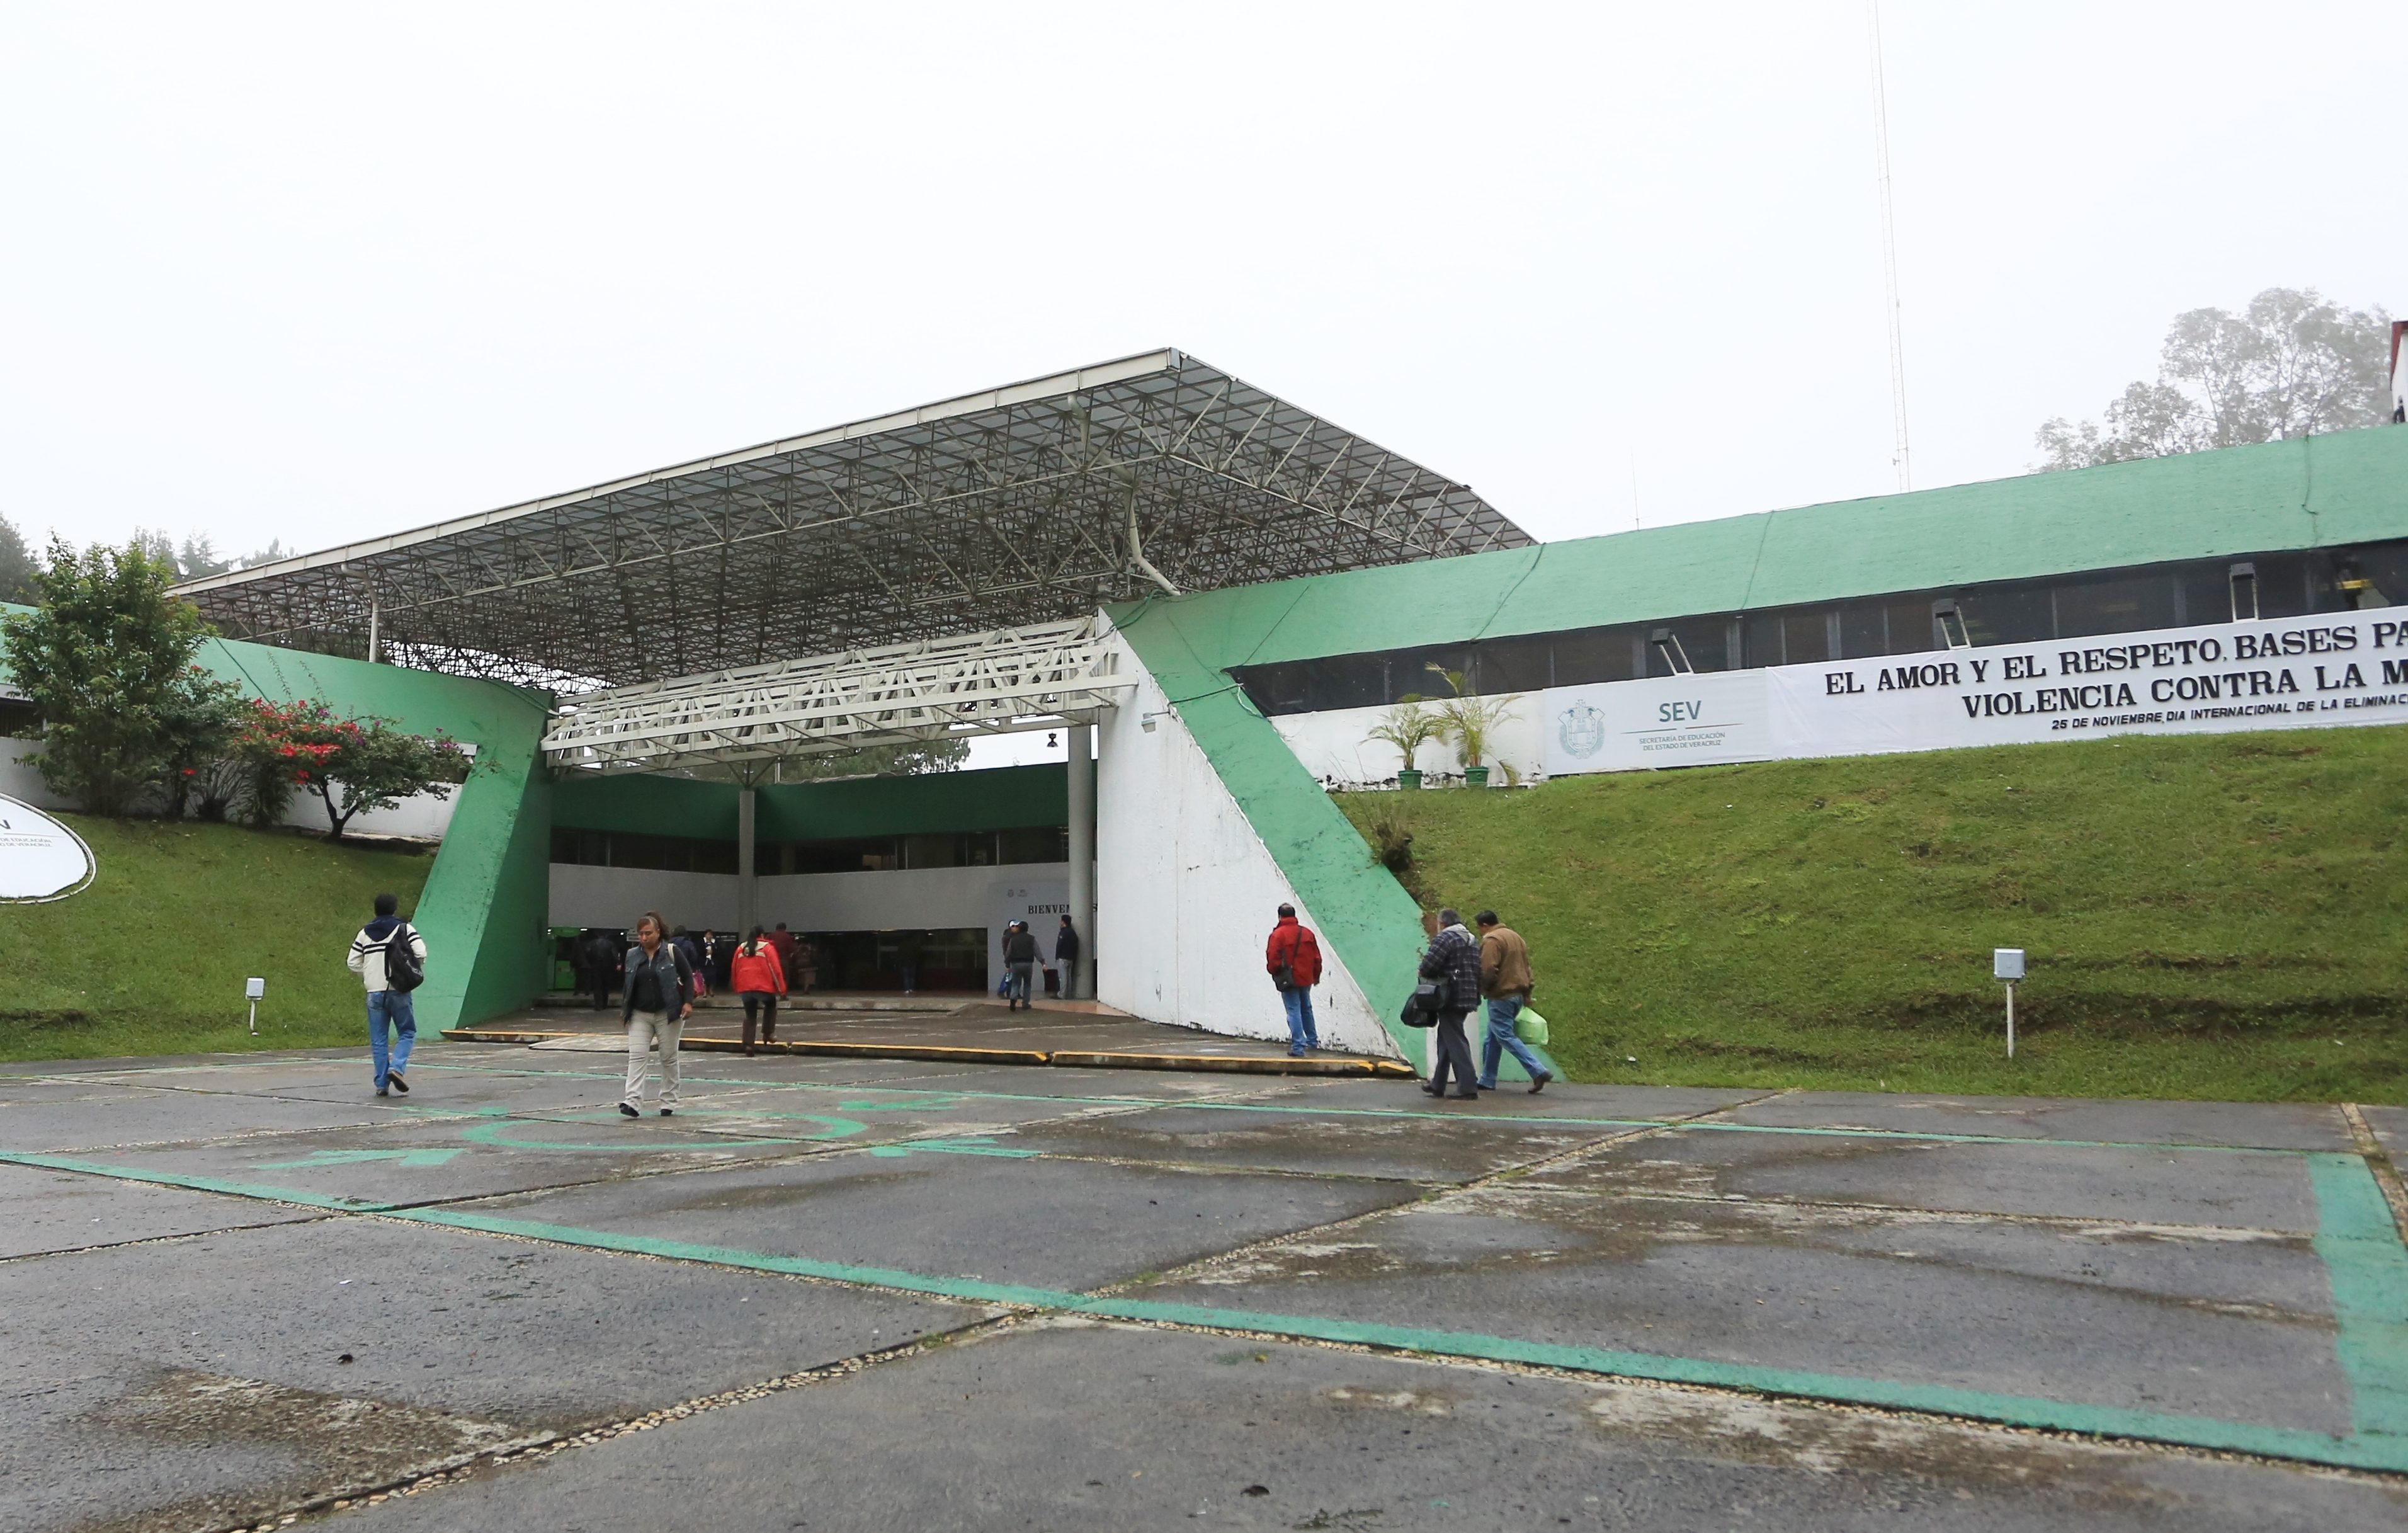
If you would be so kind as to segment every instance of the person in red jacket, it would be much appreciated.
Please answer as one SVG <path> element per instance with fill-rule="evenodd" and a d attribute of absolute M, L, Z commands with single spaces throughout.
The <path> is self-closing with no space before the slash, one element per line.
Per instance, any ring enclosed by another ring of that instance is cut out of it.
<path fill-rule="evenodd" d="M 1298 922 L 1294 905 L 1283 903 L 1278 907 L 1278 920 L 1267 944 L 1267 969 L 1283 997 L 1290 1035 L 1292 1058 L 1320 1049 L 1310 991 L 1321 977 L 1321 957 L 1315 934 Z"/>
<path fill-rule="evenodd" d="M 776 947 L 766 938 L 762 927 L 755 924 L 748 940 L 738 949 L 731 962 L 731 981 L 744 1006 L 743 1048 L 748 1056 L 754 1052 L 756 1012 L 760 1021 L 760 1038 L 763 1042 L 773 1041 L 777 1000 L 788 991 L 786 976 Z"/>

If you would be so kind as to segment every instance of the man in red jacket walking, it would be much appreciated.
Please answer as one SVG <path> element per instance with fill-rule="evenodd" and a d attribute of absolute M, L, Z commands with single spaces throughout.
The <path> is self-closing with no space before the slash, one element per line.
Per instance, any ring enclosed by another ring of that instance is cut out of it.
<path fill-rule="evenodd" d="M 1283 903 L 1278 907 L 1278 920 L 1267 944 L 1267 969 L 1283 997 L 1291 1040 L 1290 1056 L 1297 1057 L 1320 1048 L 1310 992 L 1321 976 L 1321 956 L 1314 932 L 1299 924 L 1294 905 Z"/>

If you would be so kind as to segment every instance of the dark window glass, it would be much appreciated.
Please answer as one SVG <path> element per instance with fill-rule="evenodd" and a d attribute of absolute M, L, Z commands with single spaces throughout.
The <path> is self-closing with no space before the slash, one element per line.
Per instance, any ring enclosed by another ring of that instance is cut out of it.
<path fill-rule="evenodd" d="M 1005 864 L 1051 863 L 1068 861 L 1068 826 L 1039 826 L 1007 829 L 996 834 L 998 859 Z"/>
<path fill-rule="evenodd" d="M 2318 609 L 2315 602 L 2315 588 L 2325 583 L 2317 580 L 2307 556 L 2296 553 L 2279 553 L 2256 556 L 2251 562 L 2256 566 L 2259 618 L 2268 620 L 2301 616 Z"/>
<path fill-rule="evenodd" d="M 2229 622 L 2232 614 L 2229 570 L 2230 561 L 2191 562 L 2175 567 L 2169 575 L 2175 626 L 2192 626 Z"/>
<path fill-rule="evenodd" d="M 2057 589 L 2057 637 L 2068 638 L 2176 626 L 2174 595 L 2176 583 L 2171 575 L 2151 573 L 2117 578 L 2071 580 L 2059 582 Z"/>
<path fill-rule="evenodd" d="M 1971 589 L 1958 598 L 1971 643 L 1976 646 L 2040 642 L 2057 638 L 2052 595 L 2046 586 L 2024 585 Z"/>
<path fill-rule="evenodd" d="M 1310 663 L 1290 663 L 1243 667 L 1238 676 L 1248 695 L 1263 712 L 1273 715 L 1315 710 L 1311 697 L 1313 666 Z"/>
<path fill-rule="evenodd" d="M 0 738 L 35 738 L 40 737 L 39 710 L 31 702 L 15 699 L 0 699 Z"/>
<path fill-rule="evenodd" d="M 1376 654 L 1340 657 L 1302 663 L 1312 677 L 1305 692 L 1313 711 L 1379 705 L 1386 701 L 1385 657 Z"/>
<path fill-rule="evenodd" d="M 2344 577 L 2366 582 L 2358 589 L 2344 594 L 2359 609 L 2408 604 L 2408 541 L 2386 544 L 2369 545 L 2346 552 Z"/>
<path fill-rule="evenodd" d="M 1935 630 L 1930 600 L 1918 598 L 1889 603 L 1886 612 L 1888 652 L 1894 654 L 1918 653 L 1942 647 Z"/>
<path fill-rule="evenodd" d="M 1850 603 L 1839 609 L 1841 654 L 1838 658 L 1856 659 L 1885 655 L 1888 652 L 1886 610 L 1883 604 L 1870 601 Z"/>
<path fill-rule="evenodd" d="M 1743 664 L 1748 668 L 1777 666 L 1789 663 L 1784 657 L 1785 619 L 1780 611 L 1752 613 L 1746 618 L 1743 644 Z"/>
<path fill-rule="evenodd" d="M 911 835 L 903 838 L 904 867 L 908 868 L 931 868 L 959 867 L 964 865 L 964 838 L 954 833 Z"/>
<path fill-rule="evenodd" d="M 1831 625 L 1828 612 L 1819 609 L 1790 610 L 1783 616 L 1784 664 L 1792 665 L 1820 663 L 1835 658 L 1831 641 Z"/>
<path fill-rule="evenodd" d="M 1555 686 L 1583 685 L 1630 680 L 1641 673 L 1636 647 L 1643 642 L 1644 633 L 1618 627 L 1577 630 L 1556 637 L 1552 647 Z"/>
<path fill-rule="evenodd" d="M 1686 619 L 1665 624 L 1678 638 L 1692 670 L 1698 672 L 1720 671 L 1731 667 L 1728 642 L 1730 624 L 1726 618 Z M 1670 674 L 1662 654 L 1651 654 L 1650 675 Z"/>
<path fill-rule="evenodd" d="M 893 837 L 823 840 L 791 843 L 788 849 L 790 871 L 800 874 L 810 874 L 894 869 L 901 866 L 900 847 Z"/>
<path fill-rule="evenodd" d="M 1544 637 L 1492 640 L 1482 643 L 1477 650 L 1476 689 L 1489 695 L 1543 690 L 1551 685 L 1551 642 Z"/>

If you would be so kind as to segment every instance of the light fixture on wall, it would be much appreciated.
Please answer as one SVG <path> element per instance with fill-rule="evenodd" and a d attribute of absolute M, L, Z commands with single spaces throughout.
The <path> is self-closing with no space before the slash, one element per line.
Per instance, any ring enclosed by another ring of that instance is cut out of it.
<path fill-rule="evenodd" d="M 1157 710 L 1142 713 L 1140 719 L 1140 727 L 1143 732 L 1152 733 L 1156 731 L 1158 719 L 1166 716 L 1168 710 Z"/>

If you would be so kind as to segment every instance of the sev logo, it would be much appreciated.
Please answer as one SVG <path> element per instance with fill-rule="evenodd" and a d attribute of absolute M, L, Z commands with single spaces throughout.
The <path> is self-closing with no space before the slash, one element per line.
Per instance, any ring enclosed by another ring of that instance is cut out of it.
<path fill-rule="evenodd" d="M 1587 759 L 1602 748 L 1606 736 L 1604 713 L 1583 700 L 1560 711 L 1557 722 L 1558 740 L 1565 752 L 1575 759 Z"/>

